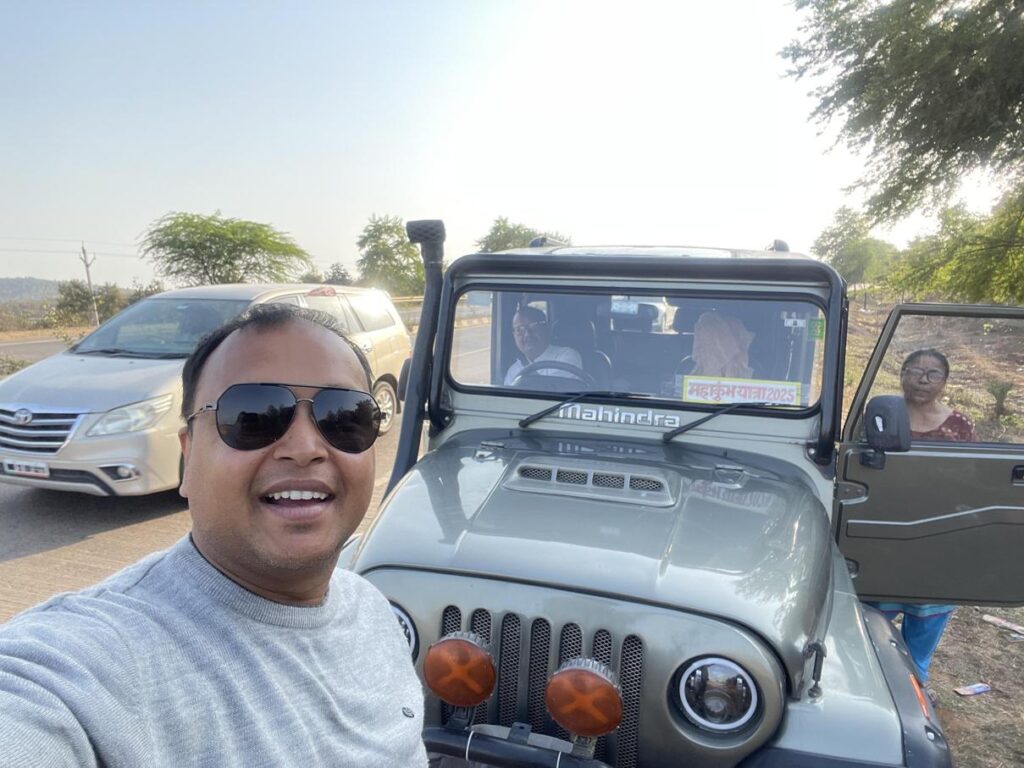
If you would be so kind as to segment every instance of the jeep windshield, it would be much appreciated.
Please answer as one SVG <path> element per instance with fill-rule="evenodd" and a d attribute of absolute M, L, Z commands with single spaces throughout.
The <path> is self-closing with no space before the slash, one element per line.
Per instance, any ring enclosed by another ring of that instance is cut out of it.
<path fill-rule="evenodd" d="M 249 305 L 247 300 L 147 298 L 129 307 L 102 325 L 69 350 L 74 353 L 102 356 L 155 358 L 185 358 L 192 351 L 201 337 L 242 312 Z"/>
<path fill-rule="evenodd" d="M 678 404 L 711 406 L 735 403 L 763 403 L 764 407 L 807 408 L 816 404 L 820 393 L 825 325 L 823 310 L 814 300 L 732 292 L 720 295 L 644 295 L 631 288 L 627 293 L 589 288 L 586 292 L 538 292 L 531 290 L 470 290 L 459 295 L 448 376 L 457 388 L 470 391 L 481 388 L 506 390 L 508 394 L 585 392 L 638 395 Z"/>

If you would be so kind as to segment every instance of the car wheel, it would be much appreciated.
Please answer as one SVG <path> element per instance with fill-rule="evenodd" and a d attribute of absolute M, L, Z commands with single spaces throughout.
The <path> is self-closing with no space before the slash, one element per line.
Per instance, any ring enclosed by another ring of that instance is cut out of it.
<path fill-rule="evenodd" d="M 379 406 L 381 411 L 381 419 L 380 434 L 385 434 L 392 428 L 397 412 L 397 398 L 394 387 L 387 381 L 381 380 L 374 386 L 373 395 Z"/>

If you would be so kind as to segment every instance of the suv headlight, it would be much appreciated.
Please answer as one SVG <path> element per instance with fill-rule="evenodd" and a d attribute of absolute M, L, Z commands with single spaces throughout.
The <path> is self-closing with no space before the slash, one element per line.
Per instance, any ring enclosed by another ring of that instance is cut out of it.
<path fill-rule="evenodd" d="M 739 665 L 725 658 L 709 657 L 696 660 L 685 667 L 678 680 L 678 701 L 686 717 L 694 724 L 704 729 L 716 732 L 735 731 L 748 723 L 757 711 L 758 693 L 750 675 Z"/>
<path fill-rule="evenodd" d="M 169 411 L 173 403 L 173 394 L 167 394 L 162 396 L 116 408 L 104 414 L 98 422 L 87 432 L 87 436 L 101 436 L 114 434 L 140 431 L 149 427 L 156 423 L 163 415 Z"/>

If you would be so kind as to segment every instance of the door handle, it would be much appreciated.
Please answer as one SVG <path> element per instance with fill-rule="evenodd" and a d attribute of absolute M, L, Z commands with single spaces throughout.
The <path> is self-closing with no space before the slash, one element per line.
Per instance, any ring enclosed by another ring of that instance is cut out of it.
<path fill-rule="evenodd" d="M 1013 484 L 1018 485 L 1024 485 L 1024 465 L 1018 465 L 1013 467 L 1011 474 Z"/>

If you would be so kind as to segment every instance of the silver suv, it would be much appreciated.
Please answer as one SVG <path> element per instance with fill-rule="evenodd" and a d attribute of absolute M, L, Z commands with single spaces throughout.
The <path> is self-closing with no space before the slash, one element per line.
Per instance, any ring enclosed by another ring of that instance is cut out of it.
<path fill-rule="evenodd" d="M 897 307 L 882 334 L 841 431 L 848 304 L 843 281 L 828 265 L 788 253 L 689 248 L 534 248 L 459 258 L 441 275 L 441 222 L 410 222 L 409 238 L 422 244 L 428 284 L 405 397 L 406 409 L 391 490 L 371 531 L 345 550 L 345 563 L 378 586 L 392 602 L 430 696 L 424 735 L 429 750 L 445 764 L 636 767 L 949 766 L 952 759 L 941 727 L 899 637 L 884 616 L 860 600 L 1024 604 L 1023 440 L 975 410 L 978 434 L 971 443 L 911 438 L 907 406 L 899 392 L 901 361 L 918 347 L 947 347 L 960 392 L 985 392 L 986 381 L 1015 376 L 1024 355 L 1024 310 L 1017 308 L 911 305 Z M 651 305 L 673 315 L 660 325 L 643 316 Z M 422 424 L 430 427 L 426 451 L 419 454 Z"/>
<path fill-rule="evenodd" d="M 181 456 L 179 441 L 182 365 L 200 337 L 256 303 L 287 303 L 325 311 L 335 316 L 368 357 L 376 378 L 373 393 L 382 409 L 382 432 L 391 428 L 400 405 L 395 390 L 410 353 L 409 333 L 386 293 L 377 290 L 321 285 L 261 285 L 239 284 L 200 287 L 169 291 L 144 299 L 124 310 L 66 351 L 35 364 L 0 382 L 0 482 L 101 495 L 142 495 L 175 488 L 179 484 Z"/>

